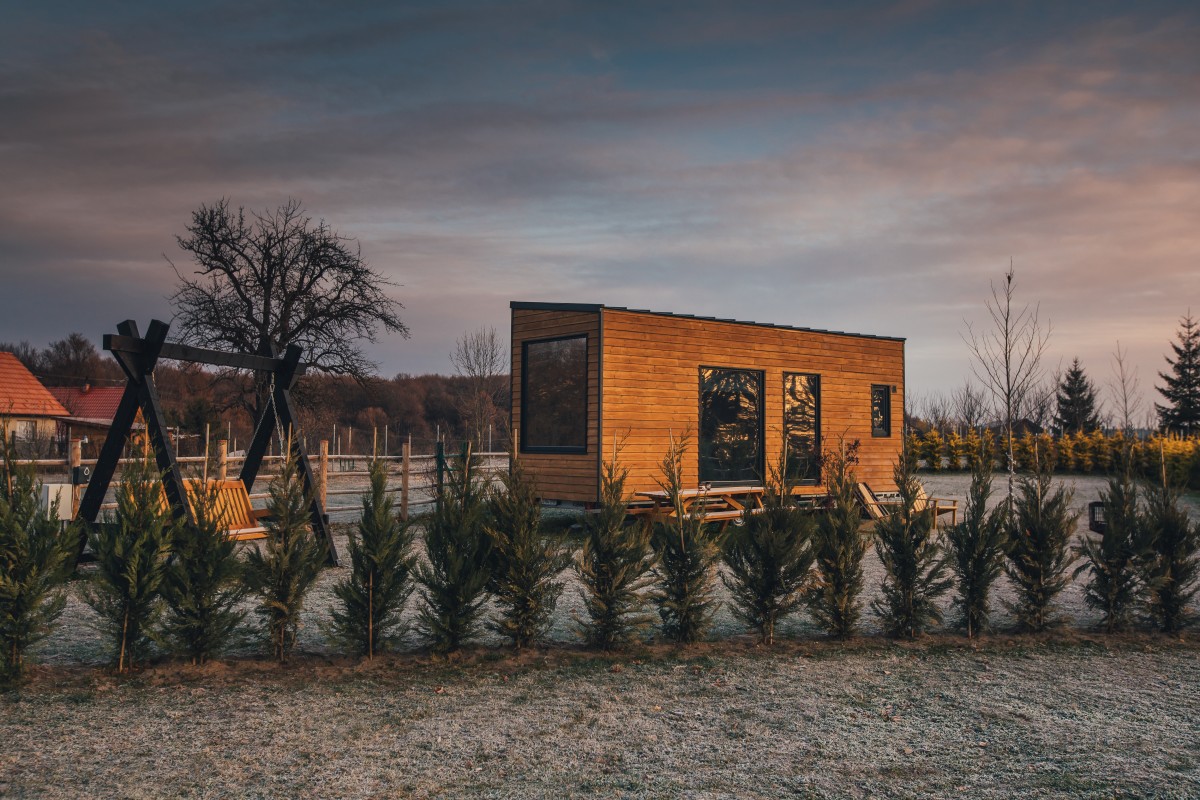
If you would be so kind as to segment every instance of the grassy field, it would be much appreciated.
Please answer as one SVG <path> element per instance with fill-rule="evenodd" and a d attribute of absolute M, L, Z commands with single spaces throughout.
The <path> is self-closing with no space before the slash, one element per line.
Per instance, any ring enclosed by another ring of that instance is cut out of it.
<path fill-rule="evenodd" d="M 284 668 L 252 658 L 253 649 L 201 670 L 164 661 L 131 678 L 115 679 L 104 670 L 105 642 L 90 626 L 91 611 L 72 596 L 63 627 L 40 648 L 31 684 L 0 699 L 0 797 L 564 797 L 942 797 L 1200 797 L 1200 646 L 1192 634 L 1179 642 L 1143 632 L 1114 638 L 1086 632 L 1095 619 L 1074 586 L 1062 600 L 1069 627 L 1046 638 L 999 635 L 974 648 L 952 632 L 901 646 L 871 635 L 847 645 L 823 642 L 803 615 L 784 628 L 785 641 L 770 651 L 754 647 L 725 609 L 717 616 L 716 641 L 684 650 L 651 643 L 606 660 L 576 650 L 572 620 L 580 605 L 571 587 L 564 595 L 548 649 L 512 657 L 490 637 L 453 664 L 416 652 L 361 665 L 330 653 L 319 631 L 341 570 L 329 570 L 310 601 L 298 659 Z M 963 476 L 935 476 L 926 480 L 932 495 L 962 497 Z M 1076 506 L 1085 506 L 1103 484 L 1098 479 L 1075 479 Z M 880 577 L 873 554 L 868 561 L 869 600 Z"/>

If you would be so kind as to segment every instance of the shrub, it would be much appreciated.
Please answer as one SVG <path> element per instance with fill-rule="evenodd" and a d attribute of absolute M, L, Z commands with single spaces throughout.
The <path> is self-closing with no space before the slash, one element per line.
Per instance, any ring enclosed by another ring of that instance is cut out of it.
<path fill-rule="evenodd" d="M 265 521 L 267 536 L 260 549 L 248 551 L 245 569 L 246 585 L 259 601 L 256 611 L 263 623 L 263 629 L 273 656 L 281 662 L 286 661 L 295 644 L 300 627 L 300 617 L 306 596 L 319 575 L 325 558 L 325 547 L 312 533 L 309 516 L 309 499 L 305 493 L 294 448 L 289 440 L 281 472 L 270 484 L 268 506 L 269 515 Z"/>
<path fill-rule="evenodd" d="M 1055 622 L 1052 613 L 1055 599 L 1070 582 L 1069 568 L 1071 561 L 1070 541 L 1077 517 L 1071 506 L 1072 493 L 1061 485 L 1054 491 L 1048 465 L 1042 462 L 1034 475 L 1021 478 L 1010 524 L 1006 571 L 1017 593 L 1017 602 L 1009 605 L 1023 630 L 1041 632 Z"/>
<path fill-rule="evenodd" d="M 934 472 L 941 472 L 944 444 L 941 434 L 935 429 L 931 429 L 921 438 L 919 450 L 910 452 L 918 453 L 924 458 L 927 470 Z"/>
<path fill-rule="evenodd" d="M 660 465 L 662 475 L 659 484 L 668 495 L 673 511 L 672 517 L 655 521 L 652 542 L 657 558 L 654 572 L 657 582 L 651 597 L 658 609 L 666 638 L 678 643 L 693 643 L 702 638 L 710 626 L 717 604 L 714 593 L 716 567 L 720 556 L 719 537 L 705 523 L 703 512 L 685 513 L 682 497 L 683 460 L 687 449 L 687 436 L 672 444 Z"/>
<path fill-rule="evenodd" d="M 882 587 L 882 598 L 873 603 L 873 609 L 881 619 L 888 634 L 895 637 L 915 638 L 930 627 L 941 622 L 941 614 L 936 599 L 950 589 L 952 582 L 944 577 L 947 566 L 936 531 L 936 511 L 932 507 L 916 510 L 921 486 L 915 475 L 915 456 L 904 451 L 895 464 L 893 475 L 901 499 L 896 510 L 875 524 L 875 548 L 885 571 Z"/>
<path fill-rule="evenodd" d="M 982 439 L 976 430 L 972 428 L 968 430 L 967 434 L 964 438 L 963 447 L 966 459 L 966 466 L 968 470 L 974 472 L 978 467 L 981 459 L 985 459 L 989 456 Z"/>
<path fill-rule="evenodd" d="M 962 521 L 945 529 L 950 566 L 955 576 L 956 595 L 955 602 L 962 614 L 962 623 L 968 636 L 972 638 L 989 629 L 989 596 L 995 582 L 1003 572 L 1007 542 L 1005 508 L 1003 503 L 989 511 L 987 507 L 992 491 L 993 468 L 990 460 L 976 457 Z"/>
<path fill-rule="evenodd" d="M 1193 619 L 1188 610 L 1200 587 L 1200 524 L 1192 525 L 1186 512 L 1179 505 L 1179 490 L 1164 478 L 1156 489 L 1147 493 L 1145 520 L 1149 549 L 1140 566 L 1150 615 L 1161 632 L 1176 634 Z"/>
<path fill-rule="evenodd" d="M 778 623 L 803 605 L 813 563 L 812 538 L 815 525 L 812 515 L 795 507 L 792 484 L 787 479 L 785 455 L 777 466 L 772 466 L 763 493 L 763 507 L 759 513 L 746 512 L 742 526 L 735 529 L 725 542 L 722 554 L 729 573 L 720 576 L 730 592 L 734 616 L 757 632 L 761 643 L 772 645 Z"/>
<path fill-rule="evenodd" d="M 486 597 L 486 590 L 490 576 L 491 544 L 483 529 L 486 514 L 485 487 L 478 478 L 469 447 L 461 455 L 448 464 L 445 487 L 425 525 L 425 539 L 428 563 L 418 566 L 417 575 L 423 603 L 418 616 L 419 629 L 438 652 L 449 652 L 457 649 L 475 632 Z"/>
<path fill-rule="evenodd" d="M 201 664 L 231 644 L 238 636 L 246 613 L 237 608 L 247 592 L 235 542 L 227 537 L 219 519 L 217 490 L 214 483 L 208 490 L 191 495 L 192 518 L 176 526 L 172 546 L 173 555 L 167 567 L 162 586 L 166 610 L 163 628 L 166 640 L 174 651 L 188 657 L 193 664 Z"/>
<path fill-rule="evenodd" d="M 148 653 L 153 625 L 161 610 L 161 590 L 167 569 L 166 563 L 176 525 L 164 503 L 160 478 L 147 458 L 143 457 L 127 467 L 117 490 L 117 510 L 112 520 L 98 526 L 89 533 L 88 540 L 96 560 L 96 570 L 84 587 L 83 598 L 100 616 L 100 626 L 112 639 L 114 661 L 118 672 L 126 672 L 138 666 Z"/>
<path fill-rule="evenodd" d="M 819 517 L 813 540 L 815 567 L 813 584 L 807 594 L 806 601 L 816 622 L 833 636 L 846 639 L 853 635 L 861 615 L 860 595 L 863 589 L 863 560 L 871 541 L 860 532 L 861 517 L 855 493 L 855 480 L 853 468 L 856 463 L 859 443 L 855 442 L 826 453 L 823 462 L 824 483 L 828 492 L 825 511 Z"/>
<path fill-rule="evenodd" d="M 647 602 L 646 591 L 654 580 L 649 573 L 655 561 L 650 545 L 652 527 L 643 523 L 627 524 L 624 490 L 628 470 L 618 468 L 615 462 L 605 462 L 601 477 L 601 504 L 596 514 L 586 514 L 582 520 L 584 539 L 574 567 L 583 588 L 581 593 L 588 619 L 578 621 L 579 630 L 588 646 L 610 650 L 625 642 L 638 630 L 646 626 L 651 618 L 643 612 Z"/>
<path fill-rule="evenodd" d="M 1104 510 L 1105 529 L 1102 534 L 1085 533 L 1075 551 L 1083 560 L 1074 574 L 1088 573 L 1084 591 L 1085 603 L 1102 613 L 1104 631 L 1111 633 L 1127 626 L 1135 603 L 1141 592 L 1138 564 L 1146 548 L 1143 518 L 1139 508 L 1137 489 L 1133 479 L 1131 458 L 1123 457 L 1118 472 L 1109 479 L 1107 487 L 1100 495 Z"/>
<path fill-rule="evenodd" d="M 948 463 L 947 468 L 952 471 L 958 471 L 962 469 L 962 459 L 964 451 L 964 439 L 956 431 L 952 431 L 946 438 L 946 442 L 945 446 Z"/>
<path fill-rule="evenodd" d="M 535 484 L 514 454 L 509 472 L 501 476 L 502 487 L 493 492 L 489 501 L 490 517 L 484 528 L 492 547 L 492 567 L 489 585 L 500 611 L 491 626 L 495 631 L 508 638 L 516 649 L 530 646 L 546 633 L 564 585 L 555 580 L 570 563 L 570 556 L 561 543 L 543 533 L 540 526 L 541 513 Z"/>
<path fill-rule="evenodd" d="M 65 606 L 65 594 L 60 588 L 73 564 L 78 534 L 74 526 L 61 527 L 57 519 L 57 507 L 47 512 L 41 508 L 39 487 L 33 468 L 14 465 L 6 431 L 0 425 L 0 445 L 3 449 L 3 475 L 0 481 L 0 650 L 0 685 L 17 682 L 23 675 L 26 651 L 52 631 Z"/>
<path fill-rule="evenodd" d="M 387 491 L 387 465 L 383 460 L 374 460 L 370 466 L 369 487 L 362 497 L 363 506 L 356 534 L 349 537 L 350 573 L 335 585 L 333 591 L 339 602 L 331 611 L 330 636 L 348 651 L 371 658 L 399 640 L 407 630 L 401 619 L 403 607 L 413 590 L 415 558 L 412 552 L 412 532 L 409 525 L 401 520 Z"/>

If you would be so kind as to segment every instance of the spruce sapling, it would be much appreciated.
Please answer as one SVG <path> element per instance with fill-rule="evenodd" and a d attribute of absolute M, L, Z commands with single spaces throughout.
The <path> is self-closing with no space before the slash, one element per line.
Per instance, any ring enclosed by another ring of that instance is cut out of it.
<path fill-rule="evenodd" d="M 226 536 L 220 517 L 218 490 L 214 481 L 200 491 L 189 492 L 192 519 L 182 521 L 175 529 L 171 559 L 168 564 L 162 587 L 166 610 L 163 628 L 166 640 L 174 651 L 189 658 L 192 664 L 203 664 L 239 639 L 245 612 L 237 608 L 247 592 L 234 541 Z"/>
<path fill-rule="evenodd" d="M 489 587 L 500 612 L 491 624 L 492 629 L 509 639 L 518 651 L 533 644 L 546 633 L 563 586 L 556 578 L 571 562 L 570 556 L 561 543 L 540 531 L 541 509 L 535 484 L 514 453 L 507 473 L 501 476 L 501 486 L 492 492 L 488 503 L 490 514 L 484 529 L 492 545 L 492 568 Z"/>
<path fill-rule="evenodd" d="M 720 575 L 730 593 L 733 615 L 754 630 L 763 644 L 773 644 L 778 624 L 803 605 L 814 560 L 812 541 L 815 523 L 811 514 L 797 508 L 794 502 L 793 485 L 787 476 L 786 449 L 777 465 L 772 465 L 764 488 L 762 508 L 756 513 L 747 508 L 741 527 L 734 530 L 726 540 L 723 554 L 728 573 Z"/>
<path fill-rule="evenodd" d="M 825 510 L 819 515 L 813 541 L 815 564 L 813 583 L 807 594 L 807 603 L 814 620 L 831 635 L 844 640 L 853 636 L 861 615 L 861 603 L 859 599 L 863 589 L 863 561 L 871 541 L 860 532 L 861 516 L 855 493 L 855 477 L 853 468 L 857 461 L 858 441 L 825 454 L 823 460 L 823 477 L 828 494 Z"/>
<path fill-rule="evenodd" d="M 456 651 L 475 631 L 486 599 L 486 590 L 490 576 L 491 544 L 483 529 L 486 513 L 486 489 L 478 478 L 468 447 L 461 456 L 449 463 L 443 492 L 425 523 L 425 539 L 428 561 L 418 567 L 417 576 L 423 602 L 418 618 L 420 630 L 438 652 Z"/>
<path fill-rule="evenodd" d="M 16 683 L 23 675 L 26 651 L 52 631 L 65 606 L 66 598 L 61 588 L 68 574 L 78 539 L 74 526 L 60 527 L 56 505 L 47 511 L 41 507 L 39 485 L 32 467 L 15 465 L 5 426 L 0 426 L 0 445 L 3 449 L 3 478 L 0 484 L 0 649 L 0 685 Z"/>
<path fill-rule="evenodd" d="M 1003 574 L 1007 542 L 1006 508 L 1002 503 L 989 511 L 987 507 L 992 492 L 993 464 L 982 448 L 971 461 L 972 475 L 962 521 L 945 529 L 946 541 L 950 566 L 955 576 L 956 597 L 954 601 L 962 615 L 962 624 L 969 638 L 973 638 L 989 630 L 989 596 L 995 581 Z"/>
<path fill-rule="evenodd" d="M 650 597 L 657 607 L 663 626 L 663 633 L 669 640 L 683 644 L 693 643 L 702 638 L 709 628 L 718 603 L 714 595 L 716 569 L 720 556 L 719 536 L 706 525 L 702 510 L 689 512 L 685 510 L 682 494 L 683 461 L 687 448 L 687 435 L 677 441 L 673 440 L 660 466 L 662 476 L 658 484 L 667 494 L 673 510 L 672 516 L 655 521 L 652 542 L 658 560 L 654 568 L 656 586 Z"/>
<path fill-rule="evenodd" d="M 349 536 L 350 575 L 332 588 L 341 605 L 331 608 L 331 637 L 352 652 L 370 659 L 401 638 L 408 630 L 401 620 L 403 607 L 412 591 L 415 559 L 411 551 L 413 537 L 409 525 L 401 520 L 387 491 L 387 463 L 378 459 L 371 463 L 369 489 L 362 497 L 363 508 L 356 535 Z"/>
<path fill-rule="evenodd" d="M 595 514 L 584 515 L 582 522 L 585 539 L 573 566 L 583 587 L 580 592 L 588 618 L 578 620 L 579 631 L 588 646 L 604 650 L 611 650 L 628 641 L 635 632 L 649 624 L 650 618 L 644 611 L 647 602 L 646 591 L 653 582 L 652 570 L 654 558 L 650 543 L 653 528 L 640 522 L 628 525 L 624 488 L 629 470 L 617 467 L 615 461 L 605 462 L 601 477 L 601 505 Z"/>
<path fill-rule="evenodd" d="M 1049 465 L 1044 458 L 1036 458 L 1034 475 L 1020 478 L 1009 526 L 1006 573 L 1016 589 L 1017 601 L 1007 605 L 1017 618 L 1019 629 L 1040 633 L 1056 622 L 1053 615 L 1055 599 L 1070 582 L 1069 568 L 1072 560 L 1070 544 L 1078 514 L 1071 509 L 1072 492 L 1062 485 L 1054 489 Z"/>
<path fill-rule="evenodd" d="M 126 468 L 117 491 L 117 509 L 112 520 L 98 526 L 89 533 L 88 540 L 96 561 L 96 570 L 84 587 L 83 598 L 100 616 L 100 628 L 111 636 L 117 672 L 126 672 L 137 667 L 148 653 L 153 627 L 162 607 L 161 591 L 176 523 L 165 504 L 160 477 L 145 455 Z"/>
<path fill-rule="evenodd" d="M 882 598 L 872 603 L 873 610 L 881 619 L 888 634 L 898 638 L 915 638 L 943 619 L 936 600 L 952 587 L 952 581 L 945 576 L 948 565 L 936 529 L 936 510 L 931 507 L 917 508 L 922 487 L 915 476 L 916 454 L 906 451 L 901 453 L 893 472 L 900 500 L 894 512 L 876 523 L 875 549 L 885 571 L 882 587 Z"/>
<path fill-rule="evenodd" d="M 1141 568 L 1149 613 L 1156 626 L 1164 633 L 1176 634 L 1194 618 L 1188 609 L 1200 588 L 1200 524 L 1191 525 L 1187 513 L 1179 505 L 1179 490 L 1168 482 L 1164 467 L 1161 485 L 1147 493 L 1145 520 L 1149 549 L 1143 560 Z"/>
<path fill-rule="evenodd" d="M 258 601 L 256 612 L 262 621 L 267 644 L 273 656 L 281 662 L 286 661 L 296 642 L 305 598 L 320 573 L 326 554 L 324 546 L 312 533 L 309 515 L 309 501 L 304 488 L 293 443 L 289 437 L 280 474 L 271 481 L 267 509 L 269 514 L 264 521 L 268 533 L 260 548 L 248 551 L 245 566 L 246 585 Z"/>

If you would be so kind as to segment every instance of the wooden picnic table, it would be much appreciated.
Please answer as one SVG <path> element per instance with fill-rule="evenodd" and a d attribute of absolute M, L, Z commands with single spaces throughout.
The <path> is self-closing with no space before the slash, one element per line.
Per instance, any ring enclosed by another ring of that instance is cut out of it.
<path fill-rule="evenodd" d="M 708 521 L 727 521 L 740 519 L 748 508 L 751 514 L 762 510 L 763 487 L 752 485 L 736 485 L 732 486 L 702 486 L 695 489 L 688 489 L 680 491 L 680 499 L 683 513 L 689 516 L 702 514 Z M 651 502 L 648 513 L 667 518 L 676 516 L 677 511 L 668 492 L 661 490 L 636 492 L 634 497 Z"/>

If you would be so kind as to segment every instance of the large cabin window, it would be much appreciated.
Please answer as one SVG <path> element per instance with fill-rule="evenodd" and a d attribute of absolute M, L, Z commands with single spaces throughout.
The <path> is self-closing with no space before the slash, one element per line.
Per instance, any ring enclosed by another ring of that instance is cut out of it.
<path fill-rule="evenodd" d="M 872 433 L 873 437 L 891 437 L 890 385 L 871 385 L 871 413 Z"/>
<path fill-rule="evenodd" d="M 786 444 L 786 471 L 789 481 L 802 484 L 818 484 L 820 479 L 820 378 L 816 374 L 784 373 L 783 378 L 784 385 L 783 414 L 784 437 Z"/>
<path fill-rule="evenodd" d="M 727 484 L 760 482 L 763 474 L 763 373 L 755 371 L 722 368 L 700 367 L 699 374 L 700 417 L 698 442 L 699 460 L 699 478 L 701 482 Z"/>
<path fill-rule="evenodd" d="M 588 412 L 587 383 L 587 336 L 583 335 L 550 340 L 524 342 L 522 354 L 521 420 L 521 452 L 587 453 Z"/>

